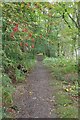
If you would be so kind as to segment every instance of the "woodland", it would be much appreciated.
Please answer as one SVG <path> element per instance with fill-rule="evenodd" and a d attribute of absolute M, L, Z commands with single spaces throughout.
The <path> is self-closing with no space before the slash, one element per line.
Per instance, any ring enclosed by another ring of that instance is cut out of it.
<path fill-rule="evenodd" d="M 27 78 L 28 74 L 30 74 L 35 65 L 37 60 L 37 56 L 43 56 L 44 59 L 41 61 L 44 66 L 51 70 L 51 75 L 53 76 L 53 80 L 55 80 L 50 84 L 54 87 L 53 88 L 57 89 L 57 95 L 56 92 L 54 93 L 56 98 L 57 108 L 57 114 L 58 112 L 60 118 L 77 118 L 78 116 L 78 110 L 79 104 L 78 106 L 79 90 L 80 68 L 80 54 L 79 56 L 80 50 L 80 2 L 26 2 L 8 2 L 0 4 L 2 8 L 2 27 L 0 27 L 2 30 L 2 49 L 0 53 L 2 56 L 2 62 L 1 67 L 2 75 L 0 75 L 1 78 L 2 76 L 2 87 L 0 87 L 1 90 L 2 88 L 2 107 L 2 112 L 0 116 L 3 116 L 3 118 L 12 117 L 15 112 L 16 114 L 16 109 L 14 105 L 13 98 L 13 94 L 15 93 L 16 87 L 14 87 L 20 84 L 23 84 Z"/>

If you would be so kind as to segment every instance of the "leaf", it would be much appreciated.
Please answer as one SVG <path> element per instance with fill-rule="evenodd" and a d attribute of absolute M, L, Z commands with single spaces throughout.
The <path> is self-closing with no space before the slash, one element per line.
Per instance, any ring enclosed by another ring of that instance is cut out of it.
<path fill-rule="evenodd" d="M 33 93 L 32 92 L 31 90 L 29 93 L 29 94 L 31 97 Z"/>
<path fill-rule="evenodd" d="M 25 7 L 24 6 L 23 2 L 21 5 L 21 8 Z"/>
<path fill-rule="evenodd" d="M 67 92 L 69 92 L 69 89 L 67 88 L 64 90 Z"/>

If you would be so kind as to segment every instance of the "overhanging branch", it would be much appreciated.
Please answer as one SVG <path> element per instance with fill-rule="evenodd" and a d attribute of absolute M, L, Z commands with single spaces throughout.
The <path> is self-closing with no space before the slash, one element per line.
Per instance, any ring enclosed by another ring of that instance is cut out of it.
<path fill-rule="evenodd" d="M 67 24 L 70 29 L 71 29 L 71 27 L 65 18 L 64 13 L 63 13 L 62 17 Z"/>
<path fill-rule="evenodd" d="M 65 3 L 64 6 L 63 5 L 65 12 L 65 14 L 66 12 L 69 18 L 70 18 L 77 28 L 79 28 L 78 25 L 78 24 L 74 19 L 68 12 L 65 6 Z M 61 3 L 59 3 L 59 4 L 62 8 Z M 67 23 L 66 20 L 65 22 Z M 77 17 L 77 16 L 76 15 L 76 17 Z"/>
<path fill-rule="evenodd" d="M 77 28 L 78 28 L 78 26 L 75 20 L 74 21 L 74 17 L 73 19 L 69 13 L 68 13 L 66 8 L 65 7 L 65 12 L 67 12 L 67 14 L 69 17 L 74 23 Z"/>

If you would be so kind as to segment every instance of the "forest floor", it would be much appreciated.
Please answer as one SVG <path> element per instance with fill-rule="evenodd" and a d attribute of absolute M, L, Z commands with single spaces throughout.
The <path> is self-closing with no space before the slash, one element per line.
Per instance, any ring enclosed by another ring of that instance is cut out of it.
<path fill-rule="evenodd" d="M 18 113 L 17 111 L 15 117 L 18 118 L 57 118 L 56 109 L 56 105 L 54 93 L 53 88 L 54 87 L 50 85 L 51 80 L 53 79 L 50 74 L 50 71 L 45 67 L 41 61 L 37 61 L 36 65 L 35 66 L 31 72 L 26 79 L 25 83 L 21 83 L 18 85 L 17 85 L 15 94 L 14 95 L 14 103 L 17 107 L 18 109 Z"/>

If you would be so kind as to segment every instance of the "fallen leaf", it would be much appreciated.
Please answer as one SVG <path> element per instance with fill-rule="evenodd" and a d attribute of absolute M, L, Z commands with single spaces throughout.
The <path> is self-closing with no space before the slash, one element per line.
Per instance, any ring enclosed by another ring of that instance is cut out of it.
<path fill-rule="evenodd" d="M 30 90 L 29 95 L 31 96 L 33 94 Z"/>
<path fill-rule="evenodd" d="M 66 88 L 65 91 L 68 92 L 70 90 Z"/>
<path fill-rule="evenodd" d="M 20 94 L 23 95 L 22 91 Z"/>

